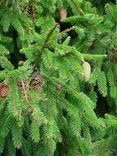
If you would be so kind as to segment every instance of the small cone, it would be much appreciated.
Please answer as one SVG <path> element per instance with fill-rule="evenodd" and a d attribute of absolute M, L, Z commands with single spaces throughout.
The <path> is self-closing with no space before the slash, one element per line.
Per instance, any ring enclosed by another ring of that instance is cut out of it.
<path fill-rule="evenodd" d="M 9 89 L 8 84 L 0 84 L 0 98 L 5 98 L 9 95 L 8 94 Z"/>
<path fill-rule="evenodd" d="M 34 90 L 38 90 L 38 91 L 42 89 L 42 83 L 43 85 L 42 80 L 42 78 L 39 72 L 38 71 L 37 69 L 36 72 L 35 70 L 32 76 L 32 87 Z"/>
<path fill-rule="evenodd" d="M 18 63 L 19 66 L 22 66 L 24 63 L 23 59 L 22 61 L 21 59 Z"/>
<path fill-rule="evenodd" d="M 56 86 L 55 86 L 58 91 L 61 91 L 62 87 L 61 84 L 56 84 Z"/>
<path fill-rule="evenodd" d="M 84 71 L 83 75 L 86 82 L 87 81 L 90 79 L 91 73 L 91 67 L 89 63 L 88 62 L 84 62 L 82 66 L 83 66 Z"/>
<path fill-rule="evenodd" d="M 63 8 L 62 8 L 59 13 L 60 13 L 60 20 L 65 19 L 67 16 L 67 10 Z"/>

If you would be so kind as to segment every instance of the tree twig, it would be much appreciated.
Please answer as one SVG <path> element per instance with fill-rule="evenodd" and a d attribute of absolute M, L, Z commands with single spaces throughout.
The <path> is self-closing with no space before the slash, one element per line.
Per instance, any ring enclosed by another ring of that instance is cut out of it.
<path fill-rule="evenodd" d="M 75 3 L 74 0 L 71 0 L 74 5 L 79 13 L 82 15 L 84 15 L 84 13 L 82 9 L 78 6 L 79 5 Z"/>

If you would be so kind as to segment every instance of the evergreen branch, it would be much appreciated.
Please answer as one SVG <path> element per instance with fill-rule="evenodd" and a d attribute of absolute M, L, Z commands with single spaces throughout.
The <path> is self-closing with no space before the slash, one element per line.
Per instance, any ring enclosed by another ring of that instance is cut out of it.
<path fill-rule="evenodd" d="M 84 15 L 84 13 L 82 9 L 78 6 L 79 5 L 75 3 L 74 0 L 71 0 L 74 5 L 79 13 L 82 15 Z"/>
<path fill-rule="evenodd" d="M 34 113 L 35 111 L 35 110 L 32 105 L 31 99 L 28 94 L 29 88 L 29 82 L 26 82 L 26 87 L 24 81 L 22 79 L 21 82 L 23 89 L 24 97 L 28 104 L 31 109 L 31 112 Z"/>
<path fill-rule="evenodd" d="M 66 33 L 67 33 L 72 30 L 77 29 L 75 28 L 77 27 L 73 26 L 69 28 L 64 30 L 65 31 L 60 32 L 59 35 L 61 36 Z"/>
<path fill-rule="evenodd" d="M 50 30 L 44 43 L 44 47 L 42 48 L 46 48 L 48 44 L 48 42 L 53 33 L 58 25 L 58 23 L 56 23 L 54 27 Z"/>
<path fill-rule="evenodd" d="M 117 140 L 115 136 L 117 129 L 116 107 L 117 105 L 117 84 L 116 80 L 117 74 L 117 50 L 116 35 L 117 33 L 115 28 L 117 8 L 115 4 L 107 6 L 108 15 L 105 11 L 103 15 L 99 13 L 89 0 L 41 0 L 39 3 L 35 0 L 30 4 L 30 0 L 0 0 L 0 72 L 0 97 L 6 92 L 4 84 L 8 82 L 9 89 L 6 99 L 0 98 L 0 127 L 2 127 L 0 131 L 0 155 L 16 156 L 20 150 L 22 155 L 31 156 L 39 156 L 68 155 L 72 156 L 89 155 L 116 155 L 117 151 L 116 148 Z M 58 17 L 58 12 L 60 9 L 59 16 L 61 12 L 62 7 L 68 15 L 65 19 L 61 19 L 61 27 L 55 23 Z M 108 51 L 110 60 L 108 62 L 107 55 Z M 34 68 L 38 66 L 38 70 L 32 69 L 32 65 Z M 84 82 L 89 78 L 89 83 Z M 98 118 L 98 114 L 103 117 Z M 29 15 L 33 17 L 31 19 Z M 33 76 L 37 74 L 39 76 Z"/>
<path fill-rule="evenodd" d="M 95 55 L 91 54 L 82 54 L 83 58 L 86 59 L 92 60 L 93 59 L 102 59 L 107 58 L 107 55 L 102 55 L 104 54 L 100 55 L 97 55 L 93 54 Z"/>
<path fill-rule="evenodd" d="M 74 48 L 72 48 L 72 53 L 80 59 L 81 59 L 82 62 L 84 59 L 92 60 L 95 59 L 102 59 L 107 58 L 107 55 L 103 54 L 101 55 L 89 54 L 85 54 L 78 51 Z"/>
<path fill-rule="evenodd" d="M 45 48 L 49 47 L 48 46 L 49 39 L 50 39 L 53 33 L 57 27 L 58 25 L 58 23 L 56 23 L 52 29 L 51 29 L 47 35 L 47 36 L 41 49 L 39 50 L 42 52 L 44 49 Z M 39 53 L 38 52 L 35 62 L 35 64 L 38 65 L 38 62 L 39 58 L 42 53 L 41 54 Z"/>
<path fill-rule="evenodd" d="M 109 13 L 112 18 L 112 19 L 115 24 L 116 27 L 117 23 L 114 17 L 113 18 L 113 14 L 112 14 L 110 9 L 110 5 L 107 3 L 106 5 L 108 9 Z"/>
<path fill-rule="evenodd" d="M 31 113 L 34 113 L 35 111 L 35 110 L 32 105 L 31 99 L 28 97 L 27 101 L 29 105 L 29 106 L 31 109 Z"/>
<path fill-rule="evenodd" d="M 16 110 L 16 99 L 14 90 L 14 86 L 12 86 L 14 85 L 10 86 L 12 96 L 13 102 L 13 111 L 15 114 Z"/>

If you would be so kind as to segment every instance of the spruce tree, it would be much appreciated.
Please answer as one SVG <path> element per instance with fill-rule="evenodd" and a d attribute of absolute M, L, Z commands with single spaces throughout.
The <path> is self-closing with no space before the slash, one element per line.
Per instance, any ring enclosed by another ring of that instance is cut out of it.
<path fill-rule="evenodd" d="M 0 90 L 0 155 L 11 156 L 16 156 L 19 154 L 23 156 L 110 156 L 117 155 L 117 84 L 116 80 L 117 72 L 116 40 L 117 4 L 111 3 L 104 3 L 101 9 L 95 7 L 93 1 L 83 0 L 1 0 L 0 5 Z"/>

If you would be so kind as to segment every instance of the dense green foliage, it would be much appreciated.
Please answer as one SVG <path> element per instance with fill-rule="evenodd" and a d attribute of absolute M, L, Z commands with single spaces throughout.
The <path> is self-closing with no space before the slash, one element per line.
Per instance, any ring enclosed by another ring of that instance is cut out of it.
<path fill-rule="evenodd" d="M 102 4 L 100 1 L 77 0 L 1 0 L 0 3 L 0 85 L 7 84 L 9 89 L 7 97 L 2 97 L 0 92 L 0 155 L 9 156 L 15 156 L 19 154 L 23 156 L 113 156 L 117 154 L 117 67 L 117 3 L 104 0 Z M 60 13 L 62 9 L 67 12 L 67 17 L 60 19 Z M 91 68 L 91 75 L 90 72 L 90 66 Z"/>

